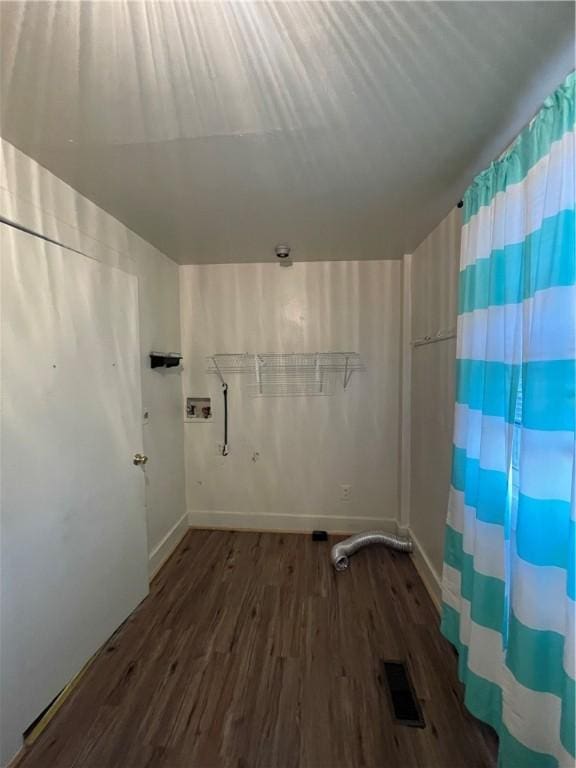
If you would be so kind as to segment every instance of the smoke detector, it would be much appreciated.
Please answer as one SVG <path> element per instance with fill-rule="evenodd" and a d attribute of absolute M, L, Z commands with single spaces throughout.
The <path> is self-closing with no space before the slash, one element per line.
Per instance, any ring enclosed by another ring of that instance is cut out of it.
<path fill-rule="evenodd" d="M 276 256 L 280 259 L 288 259 L 290 255 L 290 250 L 291 252 L 290 246 L 283 244 L 275 246 L 275 250 Z"/>

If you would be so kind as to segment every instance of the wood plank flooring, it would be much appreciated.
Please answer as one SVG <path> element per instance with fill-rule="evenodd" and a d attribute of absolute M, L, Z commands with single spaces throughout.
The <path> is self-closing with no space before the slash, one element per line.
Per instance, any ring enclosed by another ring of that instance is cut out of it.
<path fill-rule="evenodd" d="M 376 546 L 354 555 L 348 572 L 334 573 L 329 558 L 330 543 L 317 543 L 302 535 L 190 531 L 152 584 L 150 595 L 107 643 L 67 701 L 37 741 L 23 752 L 17 768 L 350 768 L 364 767 L 486 768 L 496 765 L 496 738 L 491 730 L 473 718 L 463 707 L 454 651 L 439 633 L 437 615 L 409 557 Z M 380 669 L 380 659 L 404 659 L 408 663 L 428 726 L 423 730 L 394 724 Z"/>

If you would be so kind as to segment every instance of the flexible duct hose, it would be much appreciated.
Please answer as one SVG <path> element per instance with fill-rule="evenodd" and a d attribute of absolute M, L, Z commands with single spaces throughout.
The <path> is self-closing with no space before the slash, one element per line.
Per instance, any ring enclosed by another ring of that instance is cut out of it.
<path fill-rule="evenodd" d="M 408 538 L 403 537 L 393 534 L 376 531 L 370 531 L 357 534 L 337 543 L 332 547 L 331 554 L 331 561 L 337 571 L 341 571 L 347 569 L 349 564 L 349 557 L 363 547 L 375 544 L 381 544 L 393 549 L 408 553 L 412 551 L 412 541 Z"/>

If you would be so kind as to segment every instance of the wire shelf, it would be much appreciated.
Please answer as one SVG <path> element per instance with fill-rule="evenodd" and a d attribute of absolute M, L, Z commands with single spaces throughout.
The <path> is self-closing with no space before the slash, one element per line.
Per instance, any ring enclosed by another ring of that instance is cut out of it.
<path fill-rule="evenodd" d="M 249 392 L 255 396 L 310 395 L 326 395 L 335 393 L 333 384 L 337 374 L 342 374 L 343 389 L 347 388 L 353 373 L 365 370 L 359 354 L 355 352 L 318 352 L 314 353 L 256 353 L 216 354 L 208 357 L 208 372 L 218 375 L 223 384 L 225 374 L 234 373 L 250 375 Z"/>

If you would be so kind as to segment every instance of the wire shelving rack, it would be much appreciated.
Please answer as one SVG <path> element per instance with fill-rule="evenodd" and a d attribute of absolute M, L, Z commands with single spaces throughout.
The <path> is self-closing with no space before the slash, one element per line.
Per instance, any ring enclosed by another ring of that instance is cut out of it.
<path fill-rule="evenodd" d="M 227 374 L 240 374 L 247 375 L 249 380 L 249 392 L 255 396 L 310 395 L 327 395 L 334 394 L 334 384 L 340 379 L 344 390 L 349 386 L 353 373 L 366 370 L 358 352 L 312 352 L 310 353 L 236 353 L 214 354 L 207 358 L 208 372 L 217 374 L 223 384 Z"/>

